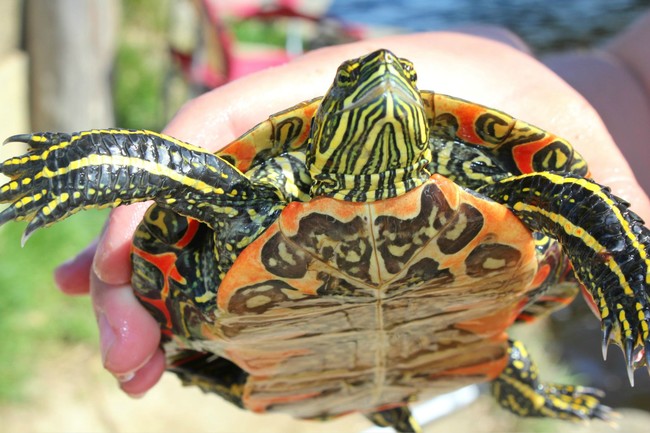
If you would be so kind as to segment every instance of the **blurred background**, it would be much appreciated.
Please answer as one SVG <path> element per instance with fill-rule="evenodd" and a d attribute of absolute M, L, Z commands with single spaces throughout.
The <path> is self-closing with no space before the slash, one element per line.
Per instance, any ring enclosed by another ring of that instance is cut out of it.
<path fill-rule="evenodd" d="M 540 57 L 593 48 L 605 43 L 649 9 L 650 0 L 547 0 L 542 6 L 535 0 L 502 0 L 498 2 L 446 1 L 412 0 L 407 3 L 375 0 L 262 1 L 184 0 L 0 0 L 0 137 L 36 130 L 72 131 L 108 126 L 160 130 L 185 100 L 253 71 L 280 64 L 310 49 L 388 34 L 442 29 L 474 23 L 499 25 L 516 32 Z M 101 365 L 94 317 L 87 297 L 68 297 L 57 292 L 51 277 L 53 268 L 76 253 L 99 233 L 106 212 L 84 212 L 32 237 L 23 250 L 19 248 L 23 225 L 15 223 L 0 227 L 0 432 L 242 431 L 294 432 L 319 431 L 362 431 L 370 426 L 361 416 L 352 415 L 327 424 L 292 420 L 281 415 L 251 415 L 194 389 L 182 389 L 175 377 L 168 376 L 144 398 L 135 401 L 123 395 Z M 621 431 L 646 431 L 650 422 L 650 379 L 642 372 L 636 374 L 636 388 L 629 387 L 620 351 L 611 348 L 608 363 L 601 361 L 599 325 L 580 300 L 548 320 L 514 331 L 528 342 L 547 379 L 586 384 L 607 390 L 606 403 L 619 409 Z M 426 431 L 518 432 L 539 431 L 613 431 L 603 422 L 581 427 L 552 421 L 521 420 L 501 410 L 484 394 L 465 407 L 430 424 Z M 650 151 L 633 167 L 647 175 Z M 0 151 L 3 157 L 21 150 L 9 144 Z"/>

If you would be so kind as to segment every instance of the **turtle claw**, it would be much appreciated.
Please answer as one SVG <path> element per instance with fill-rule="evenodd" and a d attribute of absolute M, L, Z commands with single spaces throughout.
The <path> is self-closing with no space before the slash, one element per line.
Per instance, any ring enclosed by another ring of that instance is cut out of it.
<path fill-rule="evenodd" d="M 14 135 L 7 138 L 3 141 L 3 145 L 4 145 L 15 142 L 27 143 L 31 142 L 32 134 L 16 134 L 18 135 Z"/>
<path fill-rule="evenodd" d="M 19 134 L 11 136 L 4 140 L 3 144 L 15 142 L 28 144 L 33 149 L 46 147 L 66 141 L 70 141 L 71 137 L 71 134 L 61 133 L 45 132 L 43 133 L 37 133 Z"/>
<path fill-rule="evenodd" d="M 635 346 L 633 339 L 627 338 L 623 345 L 624 349 L 623 349 L 627 372 L 628 377 L 631 387 L 634 387 L 634 375 L 635 367 L 634 344 Z"/>
<path fill-rule="evenodd" d="M 602 336 L 601 347 L 603 359 L 607 361 L 608 347 L 612 341 L 621 348 L 624 357 L 628 379 L 633 388 L 635 384 L 634 374 L 637 368 L 641 368 L 645 364 L 647 370 L 650 375 L 650 336 L 642 337 L 645 335 L 644 326 L 639 326 L 640 329 L 632 330 L 631 334 L 624 338 L 621 337 L 620 326 L 617 322 L 605 319 L 602 323 Z M 643 319 L 645 323 L 650 323 L 650 313 L 644 313 L 648 318 Z"/>
<path fill-rule="evenodd" d="M 603 324 L 603 335 L 602 344 L 601 349 L 602 347 L 602 352 L 603 360 L 606 361 L 607 359 L 608 348 L 610 341 L 612 329 L 612 325 L 611 322 L 608 322 Z"/>
<path fill-rule="evenodd" d="M 603 399 L 607 394 L 602 390 L 597 388 L 584 386 L 576 386 L 575 395 L 588 395 L 599 399 Z M 603 406 L 601 407 L 605 407 L 611 411 L 611 407 Z"/>
<path fill-rule="evenodd" d="M 37 228 L 41 227 L 39 226 L 34 226 L 34 225 L 31 220 L 21 237 L 21 248 L 24 248 L 28 240 Z"/>
<path fill-rule="evenodd" d="M 613 418 L 620 418 L 620 414 L 614 411 L 611 407 L 604 405 L 600 405 L 594 410 L 593 417 L 609 423 L 609 422 L 613 422 Z"/>
<path fill-rule="evenodd" d="M 631 366 L 628 362 L 627 369 L 627 373 L 629 382 L 631 387 L 634 387 L 635 383 L 634 382 L 634 372 L 635 370 L 633 366 Z"/>

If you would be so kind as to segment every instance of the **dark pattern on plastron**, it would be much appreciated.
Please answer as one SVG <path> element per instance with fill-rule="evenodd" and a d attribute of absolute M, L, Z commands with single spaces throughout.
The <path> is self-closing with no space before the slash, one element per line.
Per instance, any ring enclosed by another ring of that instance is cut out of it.
<path fill-rule="evenodd" d="M 439 187 L 434 184 L 428 184 L 421 190 L 420 211 L 414 218 L 400 218 L 386 215 L 377 217 L 374 224 L 377 228 L 378 237 L 377 241 L 377 250 L 387 269 L 390 273 L 395 274 L 399 272 L 411 258 L 413 254 L 431 239 L 431 235 L 447 223 L 454 213 Z"/>

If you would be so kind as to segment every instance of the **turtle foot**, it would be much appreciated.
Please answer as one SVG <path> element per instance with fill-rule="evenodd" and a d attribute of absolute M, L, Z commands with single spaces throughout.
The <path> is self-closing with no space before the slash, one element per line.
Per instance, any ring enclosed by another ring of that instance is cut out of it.
<path fill-rule="evenodd" d="M 508 350 L 509 360 L 508 364 L 499 377 L 492 382 L 492 393 L 501 406 L 520 416 L 531 417 L 542 417 L 576 421 L 587 421 L 593 419 L 599 419 L 610 423 L 614 414 L 611 408 L 602 404 L 601 400 L 604 396 L 604 392 L 596 388 L 568 385 L 543 383 L 539 381 L 537 368 L 523 344 L 517 341 L 510 341 L 510 346 Z"/>
<path fill-rule="evenodd" d="M 569 385 L 547 384 L 541 384 L 539 394 L 544 397 L 544 405 L 538 409 L 539 416 L 577 421 L 587 421 L 593 419 L 598 419 L 608 422 L 612 422 L 614 413 L 611 408 L 601 403 L 601 400 L 604 396 L 604 392 L 595 388 Z"/>
<path fill-rule="evenodd" d="M 636 341 L 633 337 L 621 338 L 620 328 L 618 327 L 616 322 L 605 320 L 602 326 L 603 331 L 602 348 L 603 360 L 607 359 L 608 348 L 610 343 L 613 342 L 621 348 L 625 359 L 627 374 L 631 386 L 634 387 L 634 374 L 636 369 L 644 366 L 644 363 L 650 375 L 650 341 L 647 330 L 641 330 L 638 334 Z M 644 333 L 646 337 L 645 341 L 641 341 Z"/>

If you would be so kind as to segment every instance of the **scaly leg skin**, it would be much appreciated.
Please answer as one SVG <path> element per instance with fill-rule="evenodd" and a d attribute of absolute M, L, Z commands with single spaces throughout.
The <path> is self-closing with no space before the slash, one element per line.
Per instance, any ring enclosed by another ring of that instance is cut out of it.
<path fill-rule="evenodd" d="M 479 192 L 506 205 L 533 231 L 538 231 L 558 240 L 573 266 L 576 276 L 583 285 L 600 314 L 604 333 L 603 350 L 605 354 L 609 342 L 613 341 L 623 349 L 629 378 L 633 386 L 634 369 L 646 364 L 650 372 L 650 229 L 644 226 L 642 219 L 628 208 L 629 204 L 610 193 L 609 189 L 587 179 L 573 175 L 543 172 L 510 177 L 480 188 Z"/>
<path fill-rule="evenodd" d="M 417 433 L 421 432 L 421 428 L 413 416 L 408 406 L 400 406 L 392 408 L 365 414 L 366 417 L 376 425 L 380 427 L 390 427 L 394 428 L 396 432 L 403 433 Z"/>
<path fill-rule="evenodd" d="M 609 422 L 612 412 L 609 407 L 601 404 L 600 399 L 605 395 L 602 391 L 588 387 L 544 383 L 539 381 L 537 367 L 531 359 L 524 345 L 520 342 L 511 340 L 508 351 L 509 359 L 507 366 L 498 378 L 492 382 L 492 394 L 501 406 L 517 415 L 527 417 L 541 417 L 554 418 L 575 421 L 582 421 L 592 419 L 600 419 Z"/>
<path fill-rule="evenodd" d="M 0 215 L 0 225 L 11 220 L 24 220 L 29 222 L 24 235 L 23 242 L 35 229 L 51 225 L 82 209 L 110 207 L 153 199 L 163 207 L 205 223 L 211 227 L 233 219 L 245 218 L 232 203 L 245 202 L 246 208 L 269 218 L 259 225 L 260 232 L 273 220 L 284 205 L 282 194 L 271 186 L 264 187 L 253 183 L 229 163 L 205 150 L 155 132 L 109 129 L 85 131 L 73 134 L 55 133 L 43 133 L 19 135 L 8 138 L 5 142 L 22 142 L 28 144 L 29 149 L 26 155 L 8 159 L 0 165 L 0 172 L 9 177 L 10 181 L 0 187 L 0 203 L 11 203 Z"/>

